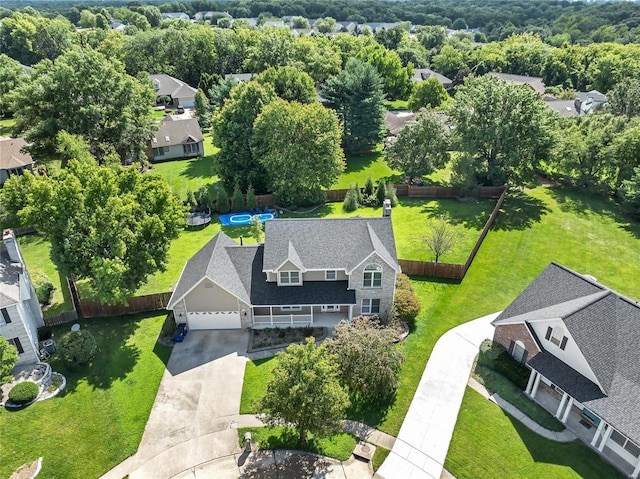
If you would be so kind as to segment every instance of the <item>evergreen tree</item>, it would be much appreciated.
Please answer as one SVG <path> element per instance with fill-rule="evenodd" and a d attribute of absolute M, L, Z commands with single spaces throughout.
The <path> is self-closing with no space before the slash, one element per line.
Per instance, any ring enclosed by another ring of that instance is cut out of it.
<path fill-rule="evenodd" d="M 231 210 L 234 212 L 242 212 L 245 208 L 245 199 L 240 188 L 237 184 L 233 191 L 232 198 L 232 203 Z"/>
<path fill-rule="evenodd" d="M 365 184 L 364 191 L 364 196 L 369 196 L 373 195 L 374 191 L 374 185 L 371 177 L 369 177 L 366 182 Z"/>
<path fill-rule="evenodd" d="M 356 191 L 352 185 L 348 190 L 343 204 L 343 211 L 348 212 L 355 211 L 358 207 L 357 195 Z"/>
<path fill-rule="evenodd" d="M 387 196 L 386 186 L 383 180 L 380 180 L 377 187 L 376 191 L 376 195 L 377 201 L 379 205 L 382 205 Z"/>
<path fill-rule="evenodd" d="M 216 209 L 219 213 L 224 214 L 228 213 L 230 210 L 229 200 L 228 195 L 224 187 L 220 186 L 217 191 L 216 204 Z"/>
<path fill-rule="evenodd" d="M 252 185 L 249 185 L 246 195 L 246 206 L 249 211 L 255 211 L 258 207 L 257 200 L 256 198 L 254 189 Z"/>

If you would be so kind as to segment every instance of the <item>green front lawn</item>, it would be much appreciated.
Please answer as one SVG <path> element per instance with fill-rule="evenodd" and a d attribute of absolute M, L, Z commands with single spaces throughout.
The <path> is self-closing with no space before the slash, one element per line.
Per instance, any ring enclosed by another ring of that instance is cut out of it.
<path fill-rule="evenodd" d="M 365 184 L 370 176 L 376 185 L 379 178 L 383 178 L 388 182 L 399 183 L 401 179 L 401 172 L 392 170 L 386 163 L 384 154 L 382 151 L 382 145 L 379 145 L 375 152 L 360 156 L 347 156 L 346 161 L 347 166 L 345 170 L 331 189 L 346 189 L 357 184 L 362 188 Z"/>
<path fill-rule="evenodd" d="M 66 279 L 58 272 L 57 268 L 50 257 L 51 244 L 49 240 L 42 236 L 35 234 L 31 234 L 18 237 L 18 241 L 22 255 L 32 278 L 34 278 L 38 273 L 45 274 L 53 284 L 55 288 L 53 292 L 51 304 L 44 312 L 45 317 L 59 314 L 73 309 L 72 303 L 69 290 L 66 284 Z"/>
<path fill-rule="evenodd" d="M 445 465 L 446 469 L 459 479 L 496 479 L 500 478 L 519 479 L 575 479 L 621 479 L 626 477 L 601 459 L 585 445 L 578 441 L 567 443 L 559 443 L 545 439 L 528 429 L 515 419 L 471 389 L 467 388 L 463 401 Z"/>
<path fill-rule="evenodd" d="M 66 364 L 54 357 L 51 362 L 53 370 L 64 374 L 67 379 L 66 394 L 52 399 L 37 402 L 20 411 L 10 412 L 4 408 L 0 409 L 0 477 L 8 477 L 21 465 L 43 457 L 42 477 L 83 479 L 100 476 L 136 451 L 140 441 L 171 349 L 155 343 L 166 314 L 156 313 L 80 322 L 82 328 L 90 331 L 95 335 L 98 346 L 96 357 L 89 366 L 82 367 Z M 54 328 L 55 339 L 59 339 L 69 328 L 69 324 Z"/>
<path fill-rule="evenodd" d="M 259 449 L 288 449 L 308 451 L 342 461 L 349 459 L 356 445 L 356 440 L 354 436 L 346 433 L 340 433 L 327 437 L 318 439 L 311 436 L 306 444 L 299 443 L 295 431 L 291 428 L 280 426 L 271 428 L 267 427 L 247 428 L 240 428 L 238 431 L 240 444 L 244 447 L 244 434 L 251 431 L 253 443 L 259 443 Z"/>
<path fill-rule="evenodd" d="M 15 124 L 15 120 L 12 118 L 3 118 L 1 119 L 0 120 L 0 136 L 10 137 L 12 132 L 12 130 Z"/>

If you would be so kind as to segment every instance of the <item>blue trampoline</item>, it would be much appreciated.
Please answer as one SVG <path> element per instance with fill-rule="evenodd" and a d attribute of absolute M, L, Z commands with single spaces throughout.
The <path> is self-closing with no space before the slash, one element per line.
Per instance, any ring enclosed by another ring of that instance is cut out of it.
<path fill-rule="evenodd" d="M 219 216 L 219 220 L 223 226 L 242 226 L 251 225 L 253 218 L 256 217 L 263 223 L 267 220 L 274 219 L 277 217 L 275 212 L 260 213 L 243 212 L 239 213 L 234 213 L 222 215 Z"/>

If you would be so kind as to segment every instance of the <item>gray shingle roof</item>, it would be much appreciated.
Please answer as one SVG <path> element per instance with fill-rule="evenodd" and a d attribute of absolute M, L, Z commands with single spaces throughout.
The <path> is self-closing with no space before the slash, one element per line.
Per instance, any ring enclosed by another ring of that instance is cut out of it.
<path fill-rule="evenodd" d="M 167 95 L 173 98 L 194 98 L 198 90 L 189 85 L 167 74 L 151 74 L 150 79 L 154 82 L 155 86 L 156 96 L 162 96 Z"/>
<path fill-rule="evenodd" d="M 263 271 L 276 271 L 289 257 L 291 243 L 306 270 L 342 269 L 349 271 L 375 252 L 399 272 L 395 243 L 390 217 L 375 218 L 287 219 L 281 219 L 265 222 L 265 247 Z"/>
<path fill-rule="evenodd" d="M 21 302 L 20 301 L 20 276 L 23 267 L 21 263 L 13 263 L 10 259 L 5 245 L 0 242 L 0 307 L 4 307 Z"/>
<path fill-rule="evenodd" d="M 183 144 L 187 142 L 193 142 L 197 143 L 202 142 L 204 138 L 198 122 L 196 118 L 186 119 L 175 119 L 171 115 L 167 115 L 163 121 L 159 123 L 159 128 L 155 133 L 150 145 L 154 148 L 173 146 Z"/>
<path fill-rule="evenodd" d="M 22 151 L 22 150 L 27 144 L 23 138 L 16 138 L 0 137 L 0 169 L 9 169 L 23 167 L 27 167 L 34 164 L 34 162 L 30 154 Z"/>
<path fill-rule="evenodd" d="M 545 318 L 561 318 L 606 393 L 598 396 L 593 390 L 596 385 L 576 372 L 549 352 L 544 351 L 531 359 L 528 364 L 540 372 L 634 441 L 640 445 L 640 410 L 636 407 L 640 394 L 640 305 L 595 282 L 556 263 L 552 263 L 504 310 L 494 322 L 495 326 L 521 321 L 532 321 Z"/>
<path fill-rule="evenodd" d="M 519 75 L 496 72 L 490 72 L 487 74 L 495 76 L 509 83 L 520 85 L 528 85 L 535 91 L 541 94 L 544 94 L 546 89 L 543 78 L 539 77 L 535 77 L 523 75 Z"/>
<path fill-rule="evenodd" d="M 430 77 L 434 77 L 438 79 L 445 87 L 451 86 L 452 80 L 447 77 L 432 70 L 427 68 L 420 69 L 416 69 L 412 78 L 412 81 L 417 82 L 421 82 L 425 80 Z"/>

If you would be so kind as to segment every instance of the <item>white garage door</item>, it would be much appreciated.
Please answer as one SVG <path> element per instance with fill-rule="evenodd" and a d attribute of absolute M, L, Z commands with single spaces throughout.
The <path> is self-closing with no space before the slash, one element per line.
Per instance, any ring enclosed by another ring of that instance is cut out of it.
<path fill-rule="evenodd" d="M 232 311 L 230 312 L 189 312 L 187 315 L 187 320 L 189 329 L 194 330 L 219 329 L 241 329 L 241 323 L 239 312 Z"/>

